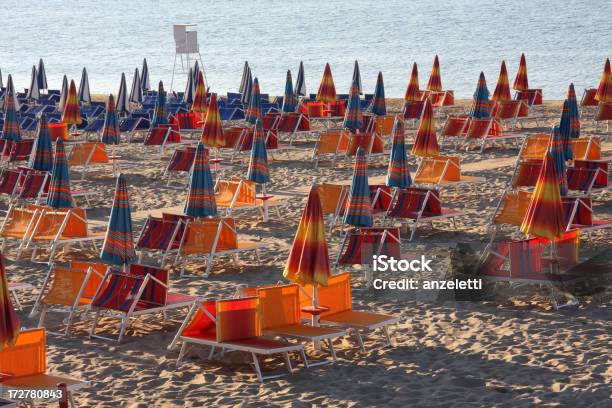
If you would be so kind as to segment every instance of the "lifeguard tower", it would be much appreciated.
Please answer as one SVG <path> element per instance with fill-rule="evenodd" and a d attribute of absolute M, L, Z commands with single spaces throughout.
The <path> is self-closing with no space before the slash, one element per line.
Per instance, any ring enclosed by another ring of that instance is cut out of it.
<path fill-rule="evenodd" d="M 177 62 L 177 57 L 180 57 L 180 62 L 182 71 L 185 72 L 191 67 L 191 60 L 199 60 L 199 65 L 204 77 L 205 83 L 207 83 L 202 57 L 200 53 L 197 35 L 197 24 L 175 24 L 173 27 L 173 33 L 175 44 L 175 52 L 170 89 L 173 90 L 173 84 Z"/>

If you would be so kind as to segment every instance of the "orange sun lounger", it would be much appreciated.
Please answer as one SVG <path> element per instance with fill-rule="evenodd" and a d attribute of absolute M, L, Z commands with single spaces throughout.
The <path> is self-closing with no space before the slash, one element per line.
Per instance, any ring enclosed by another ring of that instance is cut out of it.
<path fill-rule="evenodd" d="M 268 221 L 268 212 L 269 208 L 275 208 L 278 219 L 281 219 L 280 207 L 286 204 L 286 197 L 275 194 L 264 197 L 256 195 L 256 186 L 254 182 L 243 178 L 234 178 L 229 180 L 217 180 L 215 187 L 215 196 L 216 204 L 219 209 L 225 209 L 225 215 L 230 216 L 235 212 L 241 210 L 257 209 L 262 215 L 264 221 Z"/>
<path fill-rule="evenodd" d="M 484 181 L 483 177 L 467 176 L 461 174 L 460 167 L 460 158 L 457 156 L 436 156 L 434 157 L 424 157 L 421 161 L 415 175 L 414 182 L 416 184 L 432 185 L 440 187 L 451 186 L 459 186 L 471 183 L 475 183 Z"/>
<path fill-rule="evenodd" d="M 324 183 L 317 185 L 320 198 L 323 214 L 328 216 L 330 220 L 330 230 L 333 231 L 334 227 L 339 223 L 344 214 L 350 186 L 337 184 Z"/>
<path fill-rule="evenodd" d="M 467 129 L 465 138 L 466 146 L 468 150 L 471 144 L 479 144 L 481 153 L 483 152 L 487 142 L 495 141 L 514 140 L 517 142 L 521 142 L 525 135 L 513 133 L 503 133 L 499 124 L 494 118 L 482 119 L 471 118 Z"/>
<path fill-rule="evenodd" d="M 347 153 L 349 145 L 350 133 L 347 131 L 339 129 L 332 130 L 327 130 L 319 134 L 318 139 L 313 150 L 312 160 L 315 162 L 315 168 L 317 168 L 319 161 L 329 159 L 331 162 L 331 166 L 334 167 L 337 159 Z"/>
<path fill-rule="evenodd" d="M 92 165 L 99 164 L 110 164 L 112 158 L 112 169 L 113 175 L 117 173 L 118 168 L 115 160 L 118 156 L 108 156 L 106 149 L 106 144 L 99 142 L 83 142 L 74 145 L 68 157 L 68 165 L 72 167 L 82 166 L 81 176 L 81 180 L 85 180 L 87 173 Z"/>
<path fill-rule="evenodd" d="M 573 155 L 574 160 L 601 160 L 601 147 L 600 138 L 596 136 L 592 136 L 590 137 L 584 137 L 571 140 L 571 145 L 570 145 Z"/>
<path fill-rule="evenodd" d="M 18 241 L 18 247 L 14 258 L 19 259 L 24 248 L 27 243 L 33 229 L 38 222 L 41 215 L 41 210 L 37 207 L 33 206 L 29 206 L 25 208 L 20 208 L 13 206 L 8 209 L 4 220 L 0 228 L 0 237 L 2 240 L 1 252 L 6 254 L 5 250 L 7 241 Z"/>

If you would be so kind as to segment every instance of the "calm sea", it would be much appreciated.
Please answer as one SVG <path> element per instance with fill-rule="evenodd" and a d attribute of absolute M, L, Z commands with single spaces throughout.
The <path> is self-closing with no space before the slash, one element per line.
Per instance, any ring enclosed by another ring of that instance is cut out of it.
<path fill-rule="evenodd" d="M 197 23 L 200 47 L 208 79 L 215 92 L 235 91 L 239 85 L 244 59 L 248 60 L 255 75 L 259 77 L 262 93 L 283 94 L 286 69 L 291 69 L 295 78 L 299 61 L 304 60 L 307 92 L 316 92 L 325 63 L 330 61 L 338 93 L 347 93 L 355 58 L 359 60 L 365 90 L 372 93 L 378 70 L 383 72 L 387 97 L 403 96 L 413 60 L 418 62 L 421 86 L 425 86 L 434 55 L 440 55 L 443 88 L 454 89 L 458 98 L 471 98 L 480 70 L 484 71 L 491 91 L 495 85 L 501 59 L 506 60 L 512 82 L 521 52 L 526 52 L 530 86 L 544 89 L 545 99 L 560 99 L 573 81 L 578 92 L 597 83 L 606 57 L 611 56 L 610 0 L 551 1 L 470 0 L 322 1 L 214 1 L 192 0 L 173 1 L 129 0 L 48 0 L 42 1 L 0 0 L 2 27 L 0 31 L 0 70 L 5 81 L 8 73 L 12 73 L 18 89 L 27 87 L 32 65 L 44 57 L 50 87 L 59 88 L 63 73 L 78 81 L 82 67 L 87 67 L 92 93 L 117 92 L 121 72 L 125 72 L 129 83 L 135 67 L 140 67 L 143 57 L 147 58 L 153 84 L 161 79 L 169 87 L 174 57 L 173 23 Z M 185 76 L 180 68 L 173 88 L 184 89 Z"/>

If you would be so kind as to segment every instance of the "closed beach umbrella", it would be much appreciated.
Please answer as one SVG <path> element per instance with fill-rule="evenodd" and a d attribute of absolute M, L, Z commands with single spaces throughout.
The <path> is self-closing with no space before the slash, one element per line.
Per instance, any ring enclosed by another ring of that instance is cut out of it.
<path fill-rule="evenodd" d="M 40 91 L 38 86 L 37 73 L 36 68 L 34 65 L 32 68 L 30 84 L 28 90 L 26 97 L 29 99 L 37 101 L 40 99 Z"/>
<path fill-rule="evenodd" d="M 521 56 L 518 70 L 515 79 L 513 86 L 513 89 L 517 91 L 524 91 L 529 89 L 526 60 L 524 53 L 522 53 Z"/>
<path fill-rule="evenodd" d="M 7 91 L 7 94 L 5 99 L 4 114 L 4 120 L 2 128 L 2 139 L 9 141 L 21 141 L 20 127 L 19 122 L 17 118 L 17 113 L 15 107 L 15 98 L 13 94 Z"/>
<path fill-rule="evenodd" d="M 63 139 L 59 138 L 56 142 L 55 154 L 51 178 L 47 200 L 47 205 L 57 209 L 72 207 L 72 200 L 70 184 L 69 172 L 64 145 Z"/>
<path fill-rule="evenodd" d="M 78 101 L 82 103 L 91 104 L 91 96 L 88 76 L 85 66 L 82 71 L 82 74 L 79 86 L 78 95 Z"/>
<path fill-rule="evenodd" d="M 127 86 L 124 72 L 121 75 L 120 85 L 116 101 L 116 109 L 118 114 L 129 114 L 130 110 L 127 91 Z"/>
<path fill-rule="evenodd" d="M 600 80 L 595 97 L 594 97 L 596 101 L 603 102 L 607 102 L 612 101 L 612 70 L 609 58 L 605 61 L 604 69 L 602 72 Z"/>
<path fill-rule="evenodd" d="M 406 188 L 412 184 L 412 181 L 407 161 L 407 154 L 405 144 L 405 134 L 404 123 L 401 119 L 396 117 L 392 133 L 392 145 L 386 183 L 389 187 Z"/>
<path fill-rule="evenodd" d="M 40 117 L 38 125 L 36 141 L 36 146 L 32 157 L 31 166 L 33 169 L 41 171 L 52 171 L 54 162 L 52 145 L 46 114 L 42 113 Z"/>
<path fill-rule="evenodd" d="M 567 195 L 568 189 L 566 167 L 565 138 L 561 132 L 559 126 L 554 126 L 553 128 L 548 150 L 554 161 L 555 167 L 555 173 L 558 179 L 558 184 L 560 188 L 560 194 L 563 196 Z"/>
<path fill-rule="evenodd" d="M 571 160 L 573 157 L 573 153 L 571 149 L 572 129 L 572 119 L 570 113 L 569 101 L 566 99 L 563 104 L 562 112 L 559 125 L 559 131 L 561 135 L 563 143 L 563 155 L 565 160 Z"/>
<path fill-rule="evenodd" d="M 247 179 L 258 184 L 265 184 L 270 181 L 266 147 L 265 144 L 265 133 L 260 119 L 258 119 L 255 126 L 251 152 L 250 160 L 247 172 Z"/>
<path fill-rule="evenodd" d="M 2 76 L 2 72 L 0 68 L 0 89 L 4 88 Z"/>
<path fill-rule="evenodd" d="M 331 272 L 329 261 L 329 254 L 325 234 L 325 228 L 322 208 L 317 187 L 313 186 L 311 190 L 293 241 L 283 274 L 286 279 L 301 285 L 312 284 L 314 288 L 313 304 L 317 306 L 316 290 L 317 284 L 326 285 Z"/>
<path fill-rule="evenodd" d="M 189 188 L 184 209 L 184 213 L 190 216 L 198 218 L 202 217 L 217 216 L 217 210 L 214 191 L 214 185 L 209 165 L 209 156 L 208 149 L 200 142 L 197 147 L 190 179 Z"/>
<path fill-rule="evenodd" d="M 48 89 L 47 79 L 46 77 L 46 73 L 43 60 L 41 57 L 39 60 L 37 71 L 37 81 L 39 90 L 44 90 Z M 1 82 L 0 85 L 1 87 Z"/>
<path fill-rule="evenodd" d="M 196 58 L 194 65 L 192 74 L 192 78 L 193 94 L 195 94 L 195 88 L 197 81 L 198 76 L 201 71 L 200 69 L 198 60 Z"/>
<path fill-rule="evenodd" d="M 330 103 L 336 101 L 337 97 L 334 83 L 331 69 L 329 63 L 326 63 L 322 79 L 317 93 L 316 100 L 322 103 Z"/>
<path fill-rule="evenodd" d="M 509 79 L 506 66 L 505 61 L 502 61 L 499 75 L 496 87 L 492 96 L 491 99 L 498 102 L 509 101 L 511 100 L 511 96 L 509 84 Z"/>
<path fill-rule="evenodd" d="M 188 74 L 187 81 L 185 89 L 183 96 L 183 102 L 188 105 L 192 104 L 195 92 L 195 87 L 193 75 L 193 68 L 190 68 Z"/>
<path fill-rule="evenodd" d="M 363 117 L 362 113 L 360 109 L 360 99 L 358 85 L 356 81 L 353 81 L 349 91 L 349 97 L 343 123 L 343 128 L 350 130 L 352 132 L 357 132 L 363 125 Z"/>
<path fill-rule="evenodd" d="M 557 172 L 553 157 L 549 152 L 545 157 L 537 180 L 535 188 L 521 226 L 521 231 L 526 234 L 551 240 L 561 237 L 565 231 L 563 210 Z"/>
<path fill-rule="evenodd" d="M 410 78 L 404 97 L 404 102 L 414 102 L 420 100 L 421 94 L 419 86 L 418 69 L 416 62 L 414 61 Z"/>
<path fill-rule="evenodd" d="M 68 96 L 67 98 L 62 116 L 62 122 L 63 122 L 69 125 L 79 125 L 83 122 L 80 114 L 79 103 L 75 84 L 73 79 L 71 80 L 68 92 Z"/>
<path fill-rule="evenodd" d="M 159 81 L 158 87 L 158 91 L 155 103 L 154 112 L 152 123 L 152 127 L 157 127 L 162 124 L 167 124 L 168 122 L 166 108 L 166 93 L 164 90 L 162 81 Z"/>
<path fill-rule="evenodd" d="M 223 147 L 225 144 L 225 140 L 224 133 L 217 102 L 217 95 L 213 93 L 210 99 L 210 103 L 207 110 L 201 137 L 201 142 L 207 146 L 212 147 Z"/>
<path fill-rule="evenodd" d="M 14 346 L 20 331 L 20 323 L 13 306 L 9 292 L 3 258 L 2 254 L 0 252 L 0 352 L 6 347 L 7 348 Z"/>
<path fill-rule="evenodd" d="M 197 77 L 197 84 L 193 101 L 191 108 L 192 111 L 202 114 L 205 114 L 207 109 L 207 100 L 206 89 L 204 83 L 203 74 L 200 70 Z"/>
<path fill-rule="evenodd" d="M 306 92 L 305 78 L 303 61 L 300 61 L 300 62 L 297 79 L 295 84 L 294 93 L 299 96 L 305 96 L 307 91 Z"/>
<path fill-rule="evenodd" d="M 282 112 L 285 113 L 292 113 L 296 111 L 297 105 L 297 98 L 294 92 L 293 87 L 291 71 L 287 70 L 285 90 L 283 99 Z"/>
<path fill-rule="evenodd" d="M 8 95 L 12 95 L 14 98 L 14 103 L 15 111 L 19 111 L 21 107 L 21 106 L 18 100 L 13 81 L 12 76 L 10 73 L 7 78 L 7 85 L 4 93 L 5 95 L 5 104 L 7 103 L 7 99 Z"/>
<path fill-rule="evenodd" d="M 367 161 L 365 152 L 363 148 L 359 146 L 355 159 L 353 176 L 348 198 L 346 210 L 343 220 L 345 224 L 351 225 L 355 227 L 370 227 L 373 225 L 372 206 L 367 173 Z"/>
<path fill-rule="evenodd" d="M 118 265 L 127 265 L 136 258 L 133 239 L 131 213 L 128 192 L 125 177 L 121 173 L 117 179 L 115 194 L 107 229 L 100 256 L 101 260 L 109 264 Z"/>
<path fill-rule="evenodd" d="M 252 88 L 253 86 L 253 82 L 251 69 L 249 67 L 246 78 L 243 91 L 241 93 L 241 101 L 244 105 L 248 105 L 250 101 Z"/>
<path fill-rule="evenodd" d="M 62 81 L 62 85 L 61 89 L 60 98 L 58 102 L 58 110 L 59 112 L 63 112 L 65 107 L 66 102 L 68 98 L 68 82 L 67 77 L 68 76 L 64 75 Z"/>
<path fill-rule="evenodd" d="M 106 109 L 104 123 L 101 136 L 101 141 L 106 144 L 120 144 L 120 130 L 118 116 L 115 105 L 114 99 L 112 94 L 110 94 L 107 101 L 106 105 Z"/>
<path fill-rule="evenodd" d="M 136 68 L 134 73 L 132 85 L 131 90 L 129 96 L 129 101 L 136 104 L 142 104 L 143 98 L 142 90 L 141 85 L 141 80 L 138 68 Z"/>
<path fill-rule="evenodd" d="M 580 120 L 580 116 L 577 99 L 573 83 L 571 83 L 568 90 L 567 97 L 568 105 L 569 109 L 570 123 L 570 138 L 578 138 L 580 135 L 580 127 L 581 129 Z"/>
<path fill-rule="evenodd" d="M 258 79 L 259 78 L 255 77 L 252 88 L 250 98 L 249 104 L 246 112 L 246 116 L 245 120 L 249 123 L 254 124 L 258 121 L 257 120 L 262 118 L 262 111 L 260 91 Z"/>
<path fill-rule="evenodd" d="M 441 75 L 438 55 L 436 55 L 434 61 L 426 89 L 433 92 L 441 92 L 442 90 Z"/>
<path fill-rule="evenodd" d="M 250 68 L 248 62 L 249 61 L 245 61 L 241 80 L 239 88 L 239 93 L 242 94 L 246 91 L 247 81 L 248 76 L 250 76 Z"/>
<path fill-rule="evenodd" d="M 373 98 L 371 111 L 373 115 L 383 116 L 387 114 L 386 107 L 385 94 L 383 78 L 382 72 L 379 72 L 378 75 Z"/>
<path fill-rule="evenodd" d="M 473 97 L 473 100 L 469 115 L 474 118 L 481 119 L 490 117 L 489 92 L 487 86 L 485 77 L 483 72 L 481 72 L 477 83 L 477 87 Z"/>
<path fill-rule="evenodd" d="M 425 102 L 414 144 L 411 151 L 413 155 L 423 157 L 431 157 L 439 155 L 439 146 L 437 140 L 435 124 L 435 119 L 433 114 L 433 110 L 430 98 L 428 98 Z"/>
<path fill-rule="evenodd" d="M 362 88 L 362 84 L 360 71 L 358 62 L 359 61 L 355 60 L 354 65 L 353 75 L 352 78 L 352 82 L 357 82 L 360 96 L 362 94 L 363 94 Z"/>
<path fill-rule="evenodd" d="M 144 58 L 143 61 L 141 73 L 141 87 L 143 91 L 147 91 L 151 89 L 150 82 L 150 78 L 148 66 L 146 58 Z"/>

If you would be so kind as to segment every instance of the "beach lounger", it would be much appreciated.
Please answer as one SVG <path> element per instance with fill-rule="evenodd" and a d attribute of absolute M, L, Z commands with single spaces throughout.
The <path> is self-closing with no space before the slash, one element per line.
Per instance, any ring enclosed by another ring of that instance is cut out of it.
<path fill-rule="evenodd" d="M 329 220 L 330 232 L 333 231 L 334 227 L 339 223 L 344 214 L 350 186 L 348 185 L 344 185 L 325 183 L 317 184 L 322 210 L 324 215 L 328 216 Z"/>
<path fill-rule="evenodd" d="M 351 133 L 349 137 L 348 145 L 346 150 L 345 157 L 349 160 L 356 155 L 357 149 L 361 146 L 364 150 L 368 161 L 373 157 L 380 157 L 382 156 L 387 157 L 390 155 L 390 151 L 385 151 L 384 146 L 384 140 L 381 135 L 374 132 L 369 132 L 365 133 L 359 132 L 357 133 Z"/>
<path fill-rule="evenodd" d="M 150 129 L 143 142 L 145 146 L 159 146 L 159 151 L 160 155 L 164 153 L 164 149 L 167 145 L 172 144 L 177 144 L 181 143 L 181 137 L 180 132 L 174 129 L 169 125 L 161 125 L 157 127 Z"/>
<path fill-rule="evenodd" d="M 15 197 L 16 192 L 19 186 L 19 182 L 21 177 L 21 171 L 18 170 L 5 168 L 1 170 L 0 177 L 0 194 L 8 196 L 8 201 L 11 202 Z"/>
<path fill-rule="evenodd" d="M 595 118 L 595 124 L 596 130 L 601 122 L 606 122 L 606 132 L 610 132 L 610 122 L 612 122 L 612 102 L 599 102 L 598 109 Z"/>
<path fill-rule="evenodd" d="M 225 215 L 229 216 L 240 210 L 258 209 L 262 216 L 265 222 L 268 218 L 268 209 L 272 207 L 276 210 L 278 219 L 282 219 L 279 208 L 287 203 L 284 197 L 269 195 L 264 197 L 256 195 L 256 186 L 254 182 L 241 178 L 235 178 L 230 180 L 217 180 L 215 187 L 215 197 L 217 208 L 225 210 Z"/>
<path fill-rule="evenodd" d="M 574 166 L 567 168 L 568 190 L 581 191 L 585 196 L 589 196 L 592 192 L 601 191 L 608 189 L 610 185 L 609 174 L 609 162 L 605 160 L 574 160 Z"/>
<path fill-rule="evenodd" d="M 441 143 L 445 143 L 446 139 L 450 139 L 455 142 L 455 146 L 457 146 L 459 142 L 464 141 L 466 136 L 467 130 L 471 122 L 470 117 L 466 116 L 449 116 L 446 120 L 440 133 Z"/>
<path fill-rule="evenodd" d="M 47 373 L 46 352 L 46 339 L 45 330 L 41 328 L 21 330 L 13 347 L 6 347 L 0 351 L 0 385 L 5 389 L 28 390 L 51 390 L 56 389 L 59 383 L 65 384 L 71 406 L 76 406 L 71 394 L 76 391 L 89 386 L 89 382 Z M 35 406 L 35 400 L 30 397 L 27 401 L 31 408 Z M 50 398 L 46 401 L 58 400 Z"/>
<path fill-rule="evenodd" d="M 51 176 L 48 172 L 39 171 L 28 168 L 19 168 L 21 175 L 20 181 L 17 189 L 15 192 L 15 198 L 19 200 L 33 200 L 36 205 L 41 201 L 43 196 L 48 193 Z"/>
<path fill-rule="evenodd" d="M 592 136 L 590 137 L 586 137 L 571 139 L 570 146 L 572 151 L 573 159 L 576 160 L 601 160 L 601 149 L 600 138 L 596 136 Z"/>
<path fill-rule="evenodd" d="M 286 113 L 281 115 L 276 127 L 279 135 L 288 134 L 289 145 L 292 146 L 295 138 L 303 134 L 309 134 L 311 130 L 310 127 L 310 122 L 308 116 L 301 113 Z"/>
<path fill-rule="evenodd" d="M 303 345 L 262 337 L 261 322 L 261 314 L 259 306 L 259 299 L 255 297 L 247 298 L 201 302 L 195 301 L 186 318 L 168 349 L 173 349 L 179 340 L 183 343 L 177 360 L 177 367 L 189 351 L 191 347 L 197 345 L 210 347 L 209 361 L 214 355 L 215 349 L 221 349 L 222 354 L 225 350 L 250 353 L 252 357 L 255 371 L 258 379 L 261 383 L 267 379 L 280 377 L 276 374 L 263 376 L 258 357 L 259 355 L 268 356 L 276 354 L 280 354 L 284 356 L 286 367 L 289 373 L 293 373 L 289 352 L 295 352 L 299 353 L 306 367 L 308 367 Z"/>
<path fill-rule="evenodd" d="M 6 244 L 8 240 L 17 241 L 18 245 L 16 252 L 15 259 L 19 259 L 24 248 L 28 242 L 32 230 L 38 222 L 41 215 L 41 209 L 38 207 L 29 206 L 26 208 L 19 208 L 15 206 L 10 206 L 0 228 L 0 239 L 2 239 L 2 245 L 0 251 L 6 255 Z"/>
<path fill-rule="evenodd" d="M 597 88 L 591 88 L 589 89 L 585 89 L 583 95 L 581 99 L 580 106 L 583 107 L 594 107 L 598 106 L 599 102 L 595 99 L 595 96 L 597 92 Z"/>
<path fill-rule="evenodd" d="M 140 316 L 161 313 L 165 320 L 165 314 L 169 310 L 191 306 L 196 298 L 192 296 L 171 292 L 169 288 L 169 275 L 168 270 L 151 266 L 136 264 L 131 264 L 127 273 L 122 272 L 109 268 L 95 294 L 91 303 L 92 309 L 95 313 L 89 337 L 94 337 L 114 341 L 121 342 L 132 318 L 136 318 Z M 120 330 L 117 338 L 113 339 L 96 334 L 98 320 L 102 316 L 120 319 Z"/>
<path fill-rule="evenodd" d="M 35 142 L 35 139 L 23 139 L 19 141 L 9 141 L 5 142 L 4 149 L 2 153 L 2 157 L 4 161 L 11 163 L 22 161 L 27 161 L 29 160 L 33 150 Z"/>
<path fill-rule="evenodd" d="M 319 161 L 327 159 L 331 160 L 331 167 L 335 167 L 335 162 L 341 155 L 345 155 L 348 148 L 350 137 L 350 132 L 343 130 L 327 130 L 320 133 L 317 141 L 313 150 L 312 160 L 315 162 L 315 168 L 317 168 Z"/>
<path fill-rule="evenodd" d="M 516 91 L 514 100 L 519 100 L 524 101 L 527 105 L 529 107 L 538 105 L 542 105 L 543 101 L 543 96 L 542 89 L 529 89 L 522 91 Z"/>
<path fill-rule="evenodd" d="M 202 125 L 203 119 L 201 115 L 194 112 L 180 112 L 176 114 L 171 116 L 169 121 L 171 125 L 179 129 L 180 132 L 195 133 L 202 133 Z"/>
<path fill-rule="evenodd" d="M 30 318 L 40 313 L 38 327 L 44 326 L 46 316 L 49 312 L 60 313 L 69 315 L 63 321 L 65 327 L 63 334 L 68 335 L 73 320 L 79 310 L 86 309 L 91 303 L 102 281 L 107 269 L 107 265 L 99 263 L 75 261 L 71 261 L 68 267 L 58 266 L 51 264 L 31 312 Z"/>
<path fill-rule="evenodd" d="M 540 133 L 527 136 L 523 141 L 518 157 L 517 164 L 524 160 L 536 159 L 541 161 L 545 156 L 548 151 L 551 138 L 551 133 Z"/>
<path fill-rule="evenodd" d="M 562 200 L 564 211 L 566 231 L 577 230 L 577 229 L 588 232 L 594 230 L 608 228 L 612 228 L 612 219 L 595 219 L 594 217 L 592 205 L 592 199 L 589 195 L 584 197 L 563 197 Z"/>
<path fill-rule="evenodd" d="M 203 259 L 206 265 L 204 276 L 207 277 L 211 272 L 215 259 L 220 256 L 227 255 L 234 255 L 235 261 L 239 260 L 236 255 L 242 252 L 254 251 L 256 257 L 259 257 L 258 250 L 266 245 L 262 242 L 239 241 L 234 218 L 218 218 L 205 218 L 189 221 L 185 224 L 185 230 L 180 242 L 174 262 L 174 266 L 181 265 L 180 275 L 184 276 L 186 259 L 199 258 Z"/>
<path fill-rule="evenodd" d="M 387 115 L 383 116 L 375 116 L 373 124 L 373 132 L 375 133 L 383 139 L 392 135 L 393 126 L 396 118 L 395 115 Z"/>
<path fill-rule="evenodd" d="M 460 158 L 457 156 L 437 156 L 422 158 L 414 178 L 414 183 L 420 185 L 428 185 L 440 188 L 451 186 L 462 186 L 479 182 L 483 182 L 485 178 L 479 177 L 462 175 L 460 169 Z"/>
<path fill-rule="evenodd" d="M 325 306 L 329 309 L 320 315 L 320 324 L 346 329 L 355 335 L 362 353 L 366 351 L 363 340 L 366 333 L 373 332 L 379 329 L 383 331 L 386 342 L 381 347 L 392 346 L 391 337 L 389 331 L 390 326 L 398 323 L 401 319 L 400 317 L 366 311 L 358 311 L 353 309 L 350 279 L 350 272 L 329 276 L 327 286 L 317 285 L 317 297 L 320 304 Z M 305 285 L 300 292 L 300 303 L 302 307 L 312 305 L 313 285 Z M 309 317 L 306 313 L 302 312 L 302 320 Z"/>
<path fill-rule="evenodd" d="M 440 91 L 432 91 L 426 90 L 421 92 L 421 100 L 424 101 L 428 98 L 430 98 L 433 107 L 437 107 L 454 106 L 454 93 L 452 90 Z"/>
<path fill-rule="evenodd" d="M 142 263 L 145 252 L 159 253 L 161 257 L 159 265 L 164 268 L 167 259 L 173 249 L 177 249 L 180 244 L 187 220 L 179 219 L 170 219 L 167 217 L 154 217 L 150 215 L 146 219 L 136 243 L 136 249 L 139 253 L 138 263 Z"/>
<path fill-rule="evenodd" d="M 405 102 L 402 109 L 402 113 L 405 120 L 412 121 L 416 124 L 416 122 L 420 120 L 422 113 L 424 107 L 425 101 L 421 100 L 422 101 L 411 101 Z"/>
<path fill-rule="evenodd" d="M 525 103 L 523 100 L 510 100 L 508 101 L 497 101 L 492 109 L 491 116 L 493 116 L 498 123 L 514 131 L 516 124 L 526 117 L 521 116 L 521 109 Z"/>
<path fill-rule="evenodd" d="M 162 178 L 167 178 L 167 185 L 170 185 L 173 173 L 190 173 L 192 168 L 195 157 L 196 148 L 187 146 L 183 148 L 179 148 L 174 151 L 162 176 Z"/>
<path fill-rule="evenodd" d="M 112 169 L 113 175 L 118 174 L 118 165 L 116 161 L 119 157 L 117 156 L 108 156 L 106 149 L 106 144 L 101 142 L 83 142 L 74 145 L 68 157 L 68 165 L 72 167 L 82 167 L 80 182 L 81 181 L 85 180 L 87 173 L 92 165 L 99 164 L 111 164 L 112 159 Z"/>
<path fill-rule="evenodd" d="M 487 142 L 496 141 L 514 140 L 517 143 L 521 142 L 525 135 L 513 133 L 506 133 L 502 132 L 499 125 L 494 118 L 483 119 L 471 118 L 465 137 L 466 149 L 468 149 L 473 143 L 480 144 L 480 152 L 483 152 Z"/>

